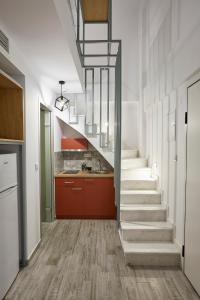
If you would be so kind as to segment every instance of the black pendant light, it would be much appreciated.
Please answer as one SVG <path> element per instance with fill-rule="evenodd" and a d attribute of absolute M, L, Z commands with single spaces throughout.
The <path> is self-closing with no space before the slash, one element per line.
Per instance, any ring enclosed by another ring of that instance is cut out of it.
<path fill-rule="evenodd" d="M 63 91 L 62 92 L 62 87 L 65 83 L 65 81 L 59 81 L 59 83 L 61 86 L 61 94 L 55 101 L 55 106 L 58 110 L 62 111 L 66 110 L 69 106 L 69 104 L 70 100 L 64 97 L 62 93 Z"/>

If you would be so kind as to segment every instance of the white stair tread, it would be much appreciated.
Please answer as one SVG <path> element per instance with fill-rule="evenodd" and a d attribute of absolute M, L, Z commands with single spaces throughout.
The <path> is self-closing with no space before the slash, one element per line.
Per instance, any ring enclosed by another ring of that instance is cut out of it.
<path fill-rule="evenodd" d="M 123 221 L 122 223 L 121 221 L 121 226 L 122 230 L 135 230 L 133 229 L 142 230 L 152 230 L 169 229 L 173 229 L 173 225 L 169 222 L 129 222 L 131 221 L 127 222 Z"/>
<path fill-rule="evenodd" d="M 147 162 L 147 159 L 143 157 L 137 157 L 135 158 L 123 158 L 122 161 L 130 162 L 131 161 L 143 161 Z"/>
<path fill-rule="evenodd" d="M 125 150 L 121 150 L 121 154 L 122 158 L 136 158 L 138 155 L 138 150 L 136 149 L 123 149 Z"/>
<path fill-rule="evenodd" d="M 162 204 L 155 205 L 155 204 L 150 205 L 146 204 L 121 204 L 120 206 L 120 210 L 123 211 L 148 211 L 159 210 L 157 211 L 162 210 L 166 210 L 166 206 Z"/>
<path fill-rule="evenodd" d="M 132 149 L 122 149 L 121 152 L 128 152 L 126 151 L 131 152 L 133 151 L 134 153 L 136 151 L 137 153 L 138 149 L 136 148 Z"/>
<path fill-rule="evenodd" d="M 143 158 L 135 157 L 137 158 L 122 158 L 121 161 L 122 164 L 128 164 L 128 168 L 129 168 L 129 164 L 131 163 L 136 164 L 140 163 L 139 164 L 141 163 L 145 165 L 142 167 L 146 167 L 147 165 L 147 159 Z"/>
<path fill-rule="evenodd" d="M 125 181 L 131 181 L 144 182 L 148 181 L 149 182 L 153 182 L 157 181 L 157 178 L 155 177 L 149 177 L 147 178 L 141 177 L 142 178 L 134 177 L 129 178 L 131 177 L 123 178 L 122 176 L 121 180 L 122 182 Z"/>
<path fill-rule="evenodd" d="M 129 172 L 127 173 L 136 172 L 134 173 L 139 172 L 152 172 L 152 168 L 148 167 L 140 167 L 136 169 L 135 168 L 125 169 L 123 170 L 122 168 L 122 172 Z"/>
<path fill-rule="evenodd" d="M 152 254 L 178 254 L 180 253 L 179 249 L 177 245 L 173 243 L 136 243 L 128 242 L 123 240 L 122 243 L 122 244 L 125 254 L 130 253 L 141 253 Z"/>
<path fill-rule="evenodd" d="M 142 180 L 148 178 L 146 179 L 150 178 L 154 178 L 152 176 L 152 170 L 149 168 L 140 168 L 136 169 L 123 169 L 121 170 L 122 178 L 127 179 L 139 179 L 137 180 L 141 179 Z"/>
<path fill-rule="evenodd" d="M 161 192 L 160 191 L 152 190 L 121 190 L 121 195 L 161 195 Z"/>
<path fill-rule="evenodd" d="M 136 169 L 143 168 L 147 167 L 148 163 L 147 159 L 143 158 L 125 158 L 124 160 L 124 157 L 121 161 L 121 169 L 123 170 Z"/>

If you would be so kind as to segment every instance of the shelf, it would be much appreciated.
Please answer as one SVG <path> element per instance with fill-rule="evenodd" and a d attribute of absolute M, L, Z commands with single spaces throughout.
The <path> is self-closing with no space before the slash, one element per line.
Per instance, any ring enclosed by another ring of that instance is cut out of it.
<path fill-rule="evenodd" d="M 24 143 L 24 141 L 22 140 L 6 139 L 1 139 L 0 137 L 0 144 L 19 144 L 20 145 Z"/>
<path fill-rule="evenodd" d="M 0 88 L 4 88 L 8 89 L 10 88 L 19 89 L 23 89 L 21 85 L 20 85 L 12 78 L 1 70 L 0 71 Z"/>
<path fill-rule="evenodd" d="M 107 0 L 82 0 L 81 3 L 82 4 L 81 6 L 82 8 L 84 21 L 88 23 L 100 22 L 101 23 L 108 22 L 109 14 L 109 1 Z"/>
<path fill-rule="evenodd" d="M 23 142 L 24 136 L 24 108 L 23 89 L 14 81 L 10 77 L 4 73 L 0 72 L 0 137 L 1 143 L 11 143 L 18 144 Z"/>

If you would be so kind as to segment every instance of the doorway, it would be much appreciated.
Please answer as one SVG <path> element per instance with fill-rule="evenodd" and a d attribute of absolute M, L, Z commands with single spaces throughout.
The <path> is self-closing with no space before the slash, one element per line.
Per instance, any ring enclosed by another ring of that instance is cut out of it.
<path fill-rule="evenodd" d="M 52 222 L 54 219 L 54 213 L 53 196 L 54 187 L 53 164 L 53 159 L 52 126 L 52 120 L 51 111 L 47 108 L 41 104 L 40 109 L 40 188 L 41 210 L 41 222 Z"/>
<path fill-rule="evenodd" d="M 187 140 L 187 166 L 186 197 L 186 208 L 185 231 L 185 248 L 184 271 L 186 275 L 198 293 L 200 294 L 200 225 L 200 173 L 199 169 L 200 163 L 199 164 L 200 154 L 200 79 L 188 88 L 188 105 Z"/>

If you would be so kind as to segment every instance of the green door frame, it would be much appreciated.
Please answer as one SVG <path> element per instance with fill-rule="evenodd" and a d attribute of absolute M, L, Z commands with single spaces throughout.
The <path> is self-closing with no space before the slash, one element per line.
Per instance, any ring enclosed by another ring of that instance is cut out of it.
<path fill-rule="evenodd" d="M 41 214 L 41 222 L 53 222 L 55 214 L 54 195 L 54 159 L 53 155 L 54 151 L 53 140 L 53 122 L 52 113 L 50 109 L 42 104 L 40 104 L 40 138 L 39 142 L 40 156 L 40 192 Z M 41 138 L 44 138 L 44 144 L 43 142 L 44 150 L 42 154 L 42 147 Z M 44 206 L 42 206 L 42 202 L 45 201 Z M 43 183 L 42 180 L 43 176 L 45 177 Z M 41 116 L 43 111 L 43 117 Z M 43 125 L 43 133 L 42 131 L 42 127 Z M 44 123 L 42 124 L 42 119 Z M 42 197 L 44 197 L 43 201 Z M 41 186 L 44 185 L 44 187 Z"/>

